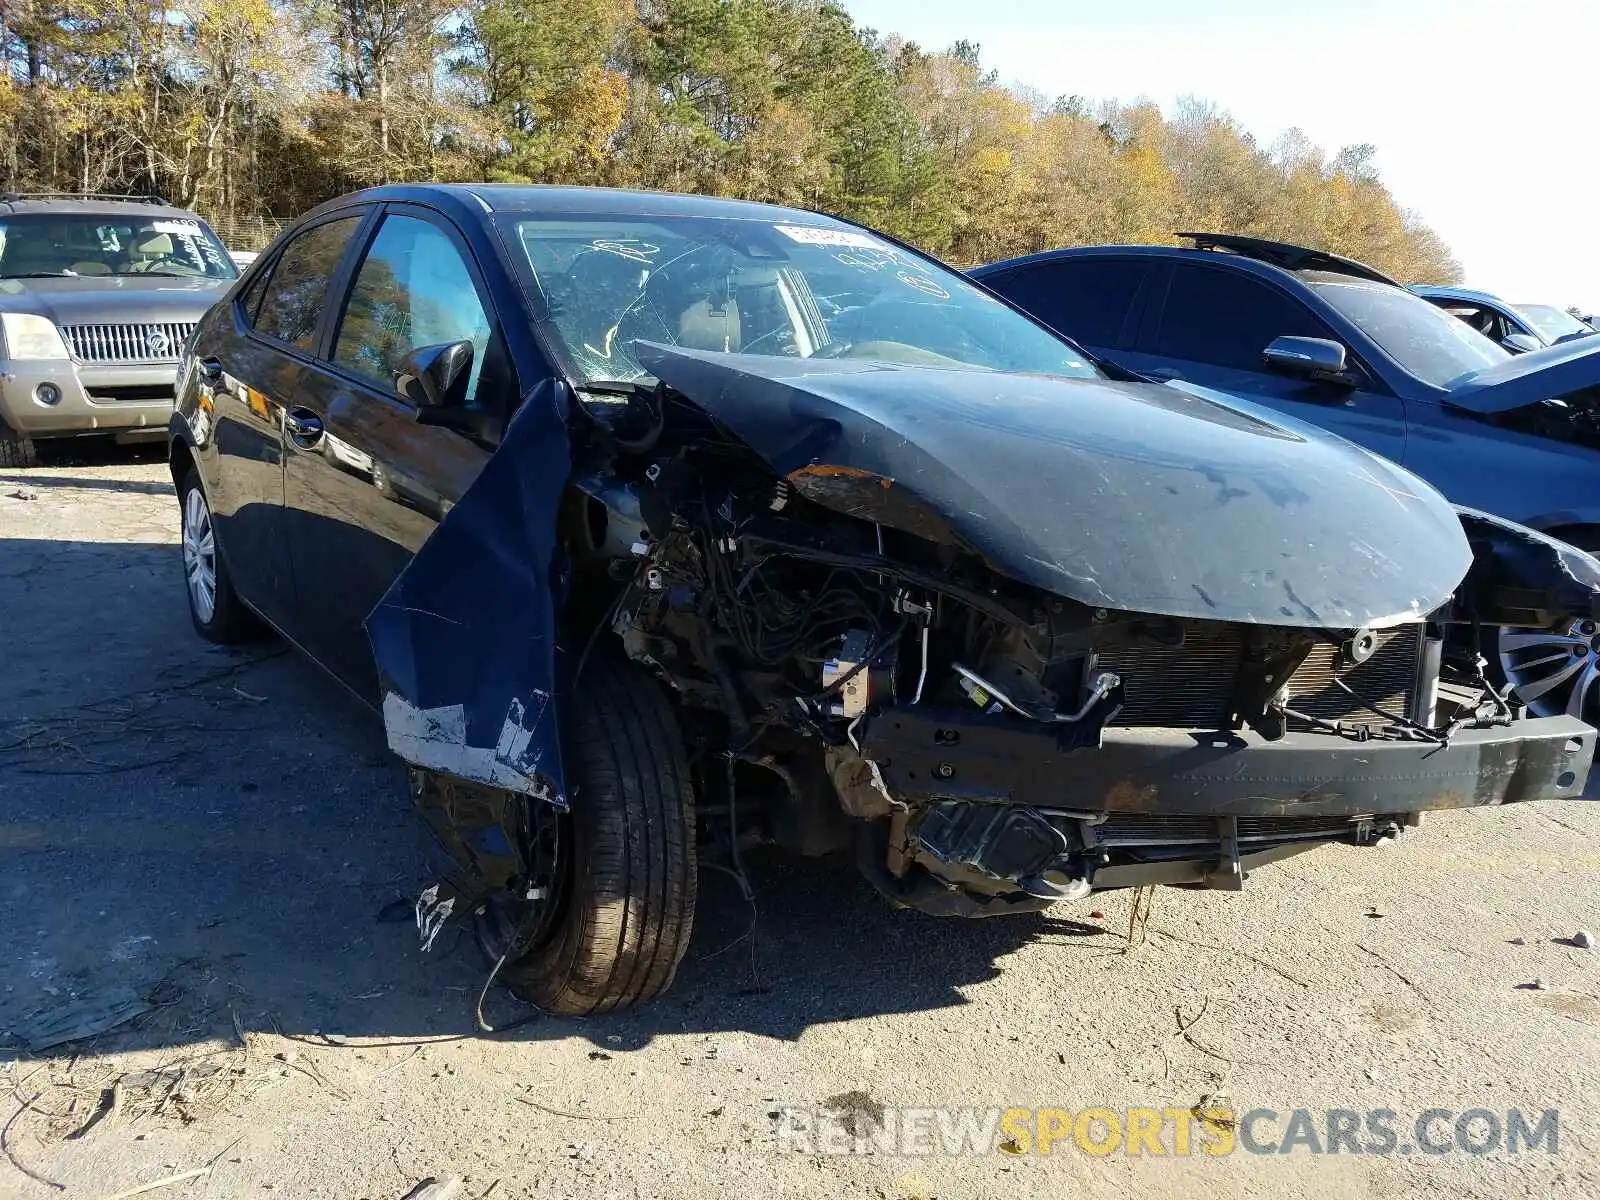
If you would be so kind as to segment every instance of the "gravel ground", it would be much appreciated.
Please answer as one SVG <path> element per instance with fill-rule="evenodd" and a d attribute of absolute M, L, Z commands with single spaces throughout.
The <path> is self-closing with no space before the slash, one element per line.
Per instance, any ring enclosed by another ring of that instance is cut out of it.
<path fill-rule="evenodd" d="M 948 924 L 889 909 L 845 866 L 756 858 L 757 924 L 729 880 L 706 873 L 697 933 L 674 992 L 646 1010 L 588 1022 L 537 1019 L 492 1036 L 474 1033 L 472 1010 L 485 974 L 468 940 L 448 933 L 423 956 L 403 901 L 432 878 L 436 861 L 374 718 L 311 665 L 269 641 L 242 654 L 204 646 L 187 625 L 176 545 L 177 509 L 162 462 L 123 453 L 0 475 L 0 964 L 0 1043 L 17 1044 L 32 1018 L 90 1000 L 144 1000 L 150 1011 L 95 1039 L 39 1053 L 0 1051 L 1 1197 L 105 1196 L 211 1164 L 210 1173 L 164 1187 L 157 1196 L 396 1197 L 427 1176 L 464 1176 L 460 1197 L 952 1197 L 1097 1195 L 1568 1196 L 1600 1194 L 1592 1097 L 1600 1094 L 1600 955 L 1560 940 L 1600 923 L 1600 809 L 1582 801 L 1435 817 L 1386 849 L 1329 849 L 1256 873 L 1242 894 L 1157 891 L 1145 940 L 1128 947 L 1129 896 L 1100 896 L 1045 917 Z M 778 1149 L 771 1112 L 835 1108 L 999 1106 L 1312 1109 L 1395 1110 L 1403 1141 L 1426 1108 L 1561 1111 L 1558 1153 L 1488 1154 L 1091 1156 L 1064 1141 L 1049 1155 L 817 1156 Z M 485 1007 L 495 1024 L 530 1015 L 498 992 Z M 117 1113 L 78 1133 L 119 1080 Z"/>

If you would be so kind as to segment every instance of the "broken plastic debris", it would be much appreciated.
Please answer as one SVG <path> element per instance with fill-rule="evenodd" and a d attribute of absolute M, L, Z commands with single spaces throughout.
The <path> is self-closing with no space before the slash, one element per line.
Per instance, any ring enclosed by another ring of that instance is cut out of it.
<path fill-rule="evenodd" d="M 453 896 L 439 901 L 439 885 L 435 884 L 422 892 L 416 903 L 416 919 L 423 954 L 428 952 L 453 911 L 455 901 Z"/>
<path fill-rule="evenodd" d="M 130 987 L 121 986 L 108 989 L 37 1014 L 14 1030 L 30 1051 L 36 1052 L 98 1035 L 132 1020 L 150 1010 L 154 1006 Z"/>

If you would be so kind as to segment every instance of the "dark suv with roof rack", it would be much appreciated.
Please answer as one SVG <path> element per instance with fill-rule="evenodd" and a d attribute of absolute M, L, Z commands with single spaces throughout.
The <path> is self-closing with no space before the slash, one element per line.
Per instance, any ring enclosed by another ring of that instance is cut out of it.
<path fill-rule="evenodd" d="M 1181 233 L 1193 247 L 1129 245 L 1062 249 L 978 267 L 970 275 L 1106 361 L 1198 394 L 1214 388 L 1331 430 L 1409 468 L 1455 502 L 1504 516 L 1593 551 L 1600 543 L 1600 339 L 1580 339 L 1517 356 L 1367 265 L 1335 255 L 1255 238 Z M 1536 712 L 1565 711 L 1600 721 L 1600 629 L 1585 621 L 1570 628 L 1506 631 L 1490 654 Z M 1368 531 L 1352 527 L 1350 537 L 1362 540 Z"/>
<path fill-rule="evenodd" d="M 173 409 L 176 372 L 183 343 L 200 318 L 239 273 L 221 243 L 199 216 L 156 199 L 90 195 L 0 193 L 0 466 L 29 465 L 37 439 L 109 433 L 120 441 L 163 438 Z"/>

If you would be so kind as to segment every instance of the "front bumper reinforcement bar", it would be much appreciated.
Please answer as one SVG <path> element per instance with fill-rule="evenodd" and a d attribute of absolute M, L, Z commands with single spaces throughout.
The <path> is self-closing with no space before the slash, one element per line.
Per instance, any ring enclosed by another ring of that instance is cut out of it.
<path fill-rule="evenodd" d="M 861 752 L 877 764 L 889 793 L 910 804 L 962 799 L 1085 812 L 1278 816 L 1336 816 L 1462 808 L 1582 796 L 1596 746 L 1596 729 L 1572 717 L 1526 718 L 1507 726 L 1458 731 L 1446 745 L 1420 741 L 1354 740 L 1327 733 L 1292 733 L 1271 742 L 1249 731 L 1207 732 L 1135 727 L 1107 728 L 1098 747 L 1070 748 L 1058 730 L 1009 716 L 975 716 L 967 709 L 901 706 L 872 717 L 862 731 Z"/>

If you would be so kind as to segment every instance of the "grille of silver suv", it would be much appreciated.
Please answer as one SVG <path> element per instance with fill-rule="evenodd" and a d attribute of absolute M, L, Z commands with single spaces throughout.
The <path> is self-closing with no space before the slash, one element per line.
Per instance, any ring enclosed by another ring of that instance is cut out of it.
<path fill-rule="evenodd" d="M 62 326 L 62 333 L 73 356 L 80 361 L 88 363 L 174 363 L 179 360 L 182 347 L 196 323 L 167 322 L 130 324 L 86 324 Z"/>

